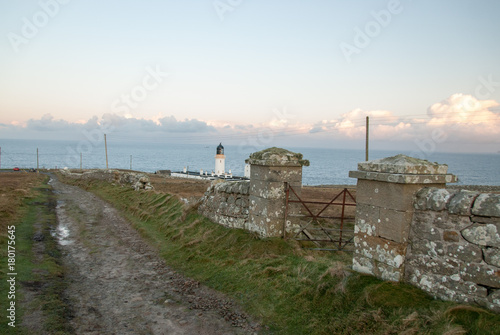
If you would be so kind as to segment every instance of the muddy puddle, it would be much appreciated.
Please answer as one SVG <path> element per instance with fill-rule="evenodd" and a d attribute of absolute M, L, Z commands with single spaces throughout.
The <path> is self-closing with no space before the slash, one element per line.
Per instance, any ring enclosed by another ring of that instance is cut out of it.
<path fill-rule="evenodd" d="M 56 209 L 57 221 L 58 223 L 56 228 L 51 231 L 51 235 L 58 241 L 59 245 L 64 246 L 71 244 L 75 242 L 70 238 L 70 227 L 72 222 L 68 217 L 67 213 L 65 211 L 65 201 L 59 200 L 57 202 Z"/>

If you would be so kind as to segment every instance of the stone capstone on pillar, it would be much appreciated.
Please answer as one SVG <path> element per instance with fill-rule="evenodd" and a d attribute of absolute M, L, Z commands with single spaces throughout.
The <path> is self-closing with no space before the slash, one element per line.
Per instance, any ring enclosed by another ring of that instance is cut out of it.
<path fill-rule="evenodd" d="M 300 190 L 302 183 L 302 166 L 309 166 L 309 161 L 304 159 L 302 154 L 293 152 L 280 148 L 272 147 L 252 154 L 245 162 L 250 165 L 249 219 L 248 226 L 248 230 L 256 232 L 262 237 L 274 237 L 283 235 L 283 230 L 285 214 L 285 198 L 286 194 L 285 183 L 289 183 L 295 190 Z"/>
<path fill-rule="evenodd" d="M 355 252 L 353 258 L 353 270 L 374 275 L 385 280 L 400 281 L 404 279 L 404 266 L 411 222 L 414 210 L 413 205 L 414 195 L 425 186 L 434 187 L 443 187 L 448 183 L 457 181 L 456 176 L 447 173 L 447 165 L 435 163 L 402 155 L 359 163 L 357 171 L 350 171 L 349 176 L 358 179 L 357 188 L 355 230 Z M 441 197 L 448 197 L 446 193 Z"/>

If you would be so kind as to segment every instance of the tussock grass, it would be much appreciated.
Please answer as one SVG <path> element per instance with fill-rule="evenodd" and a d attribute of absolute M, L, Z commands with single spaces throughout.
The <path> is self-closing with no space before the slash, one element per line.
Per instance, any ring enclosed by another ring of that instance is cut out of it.
<path fill-rule="evenodd" d="M 498 334 L 500 316 L 479 308 L 465 308 L 457 304 L 435 300 L 422 291 L 410 285 L 380 281 L 373 277 L 350 271 L 351 257 L 348 253 L 323 253 L 302 249 L 296 241 L 273 238 L 261 240 L 254 234 L 241 230 L 233 230 L 222 227 L 197 214 L 196 207 L 187 207 L 175 197 L 158 192 L 139 192 L 97 181 L 81 185 L 109 202 L 124 213 L 137 230 L 156 247 L 168 264 L 189 276 L 227 294 L 235 299 L 252 315 L 268 326 L 268 332 L 275 334 L 464 334 Z"/>
<path fill-rule="evenodd" d="M 2 220 L 2 233 L 7 225 L 15 225 L 16 271 L 16 319 L 15 328 L 8 326 L 5 317 L 0 324 L 0 334 L 33 334 L 33 328 L 52 334 L 67 334 L 73 332 L 68 321 L 72 316 L 68 304 L 63 298 L 63 293 L 66 286 L 64 279 L 65 270 L 61 262 L 61 254 L 58 248 L 57 242 L 50 234 L 56 222 L 54 209 L 55 204 L 48 186 L 46 184 L 48 177 L 37 174 L 35 178 L 31 177 L 29 183 L 24 183 L 30 187 L 17 199 L 12 199 L 15 204 L 12 214 L 7 220 Z M 6 237 L 1 235 L 0 242 L 2 259 L 0 272 L 4 279 L 7 273 Z M 6 309 L 8 287 L 3 279 L 0 285 L 0 304 L 2 311 Z M 22 323 L 26 315 L 35 315 L 41 312 L 41 316 L 36 318 L 36 325 L 31 320 L 28 324 Z M 37 229 L 44 237 L 42 242 L 34 242 L 35 225 L 39 225 Z M 38 247 L 38 251 L 34 253 L 34 243 L 43 244 L 43 248 Z M 26 297 L 32 300 L 25 302 Z"/>

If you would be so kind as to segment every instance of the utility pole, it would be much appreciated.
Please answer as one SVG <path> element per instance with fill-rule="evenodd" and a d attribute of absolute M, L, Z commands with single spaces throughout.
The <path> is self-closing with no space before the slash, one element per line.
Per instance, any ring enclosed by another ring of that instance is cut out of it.
<path fill-rule="evenodd" d="M 369 116 L 366 116 L 366 135 L 365 152 L 365 160 L 368 161 L 369 159 Z"/>
<path fill-rule="evenodd" d="M 37 147 L 37 171 L 39 168 L 39 150 Z"/>
<path fill-rule="evenodd" d="M 106 134 L 104 134 L 105 147 L 106 163 L 106 169 L 108 169 L 108 160 L 107 145 Z"/>

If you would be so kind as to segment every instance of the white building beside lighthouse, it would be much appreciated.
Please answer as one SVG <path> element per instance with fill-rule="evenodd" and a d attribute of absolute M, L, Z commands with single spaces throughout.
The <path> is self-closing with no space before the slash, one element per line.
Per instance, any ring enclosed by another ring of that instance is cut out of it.
<path fill-rule="evenodd" d="M 225 174 L 225 161 L 224 148 L 221 143 L 220 143 L 216 150 L 215 163 L 215 175 L 220 176 Z"/>

